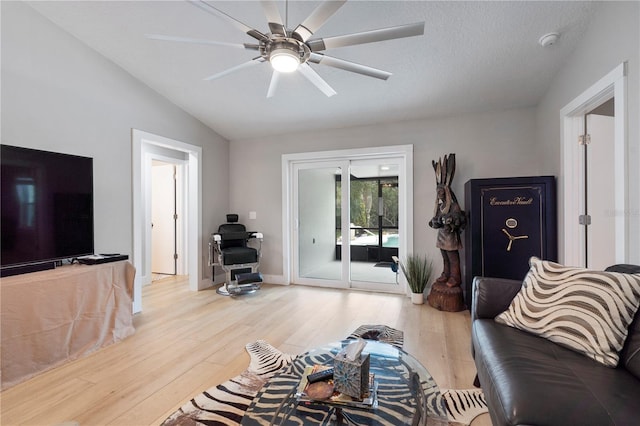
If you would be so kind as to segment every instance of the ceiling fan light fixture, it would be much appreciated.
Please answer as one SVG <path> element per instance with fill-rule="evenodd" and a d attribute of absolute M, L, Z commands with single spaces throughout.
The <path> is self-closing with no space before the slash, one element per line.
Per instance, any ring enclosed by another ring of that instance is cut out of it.
<path fill-rule="evenodd" d="M 300 58 L 297 52 L 285 47 L 283 48 L 279 48 L 272 50 L 269 56 L 269 60 L 271 64 L 273 69 L 279 72 L 283 72 L 287 73 L 292 72 L 296 70 L 300 64 Z"/>

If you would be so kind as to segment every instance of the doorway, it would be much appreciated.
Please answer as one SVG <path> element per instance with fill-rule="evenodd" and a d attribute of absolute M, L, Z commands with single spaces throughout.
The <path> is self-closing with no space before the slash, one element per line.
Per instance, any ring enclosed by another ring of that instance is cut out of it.
<path fill-rule="evenodd" d="M 412 249 L 412 146 L 406 146 L 287 155 L 283 156 L 283 174 L 287 182 L 283 208 L 289 218 L 285 228 L 285 239 L 289 256 L 285 256 L 285 279 L 298 284 L 339 288 L 354 288 L 386 292 L 402 293 L 408 291 L 402 277 L 392 270 L 392 257 L 403 255 Z"/>
<path fill-rule="evenodd" d="M 604 77 L 561 110 L 562 142 L 562 182 L 560 198 L 563 202 L 563 260 L 565 264 L 599 269 L 617 263 L 625 263 L 628 256 L 626 205 L 627 201 L 627 160 L 626 63 L 623 63 Z"/>
<path fill-rule="evenodd" d="M 615 252 L 615 235 L 612 231 L 615 227 L 615 192 L 611 189 L 615 188 L 614 170 L 615 166 L 614 149 L 615 131 L 614 127 L 615 117 L 614 98 L 611 98 L 585 115 L 585 129 L 582 140 L 585 181 L 583 220 L 585 238 L 584 255 L 585 266 L 594 269 L 603 269 L 616 263 Z"/>
<path fill-rule="evenodd" d="M 188 275 L 189 290 L 196 291 L 209 286 L 209 280 L 203 278 L 204 273 L 202 249 L 199 243 L 199 237 L 202 233 L 202 225 L 200 204 L 202 197 L 202 168 L 201 164 L 202 148 L 132 128 L 132 139 L 133 149 L 132 153 L 133 219 L 133 262 L 136 272 L 134 283 L 133 313 L 142 312 L 142 286 L 150 283 L 152 278 L 151 255 L 151 172 L 153 159 L 183 165 L 177 169 L 182 171 L 182 183 L 178 189 L 178 194 L 182 191 L 183 220 L 178 233 L 178 251 L 185 255 L 178 259 L 177 274 Z M 181 266 L 185 272 L 181 274 Z"/>

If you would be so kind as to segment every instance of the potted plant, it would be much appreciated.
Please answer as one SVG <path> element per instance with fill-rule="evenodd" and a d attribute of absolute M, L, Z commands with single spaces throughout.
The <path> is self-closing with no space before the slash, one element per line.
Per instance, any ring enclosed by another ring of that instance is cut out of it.
<path fill-rule="evenodd" d="M 408 254 L 404 262 L 404 263 L 398 259 L 397 261 L 407 281 L 412 292 L 412 302 L 415 304 L 420 304 L 424 303 L 424 292 L 428 285 L 432 272 L 432 262 L 425 256 L 414 254 Z"/>

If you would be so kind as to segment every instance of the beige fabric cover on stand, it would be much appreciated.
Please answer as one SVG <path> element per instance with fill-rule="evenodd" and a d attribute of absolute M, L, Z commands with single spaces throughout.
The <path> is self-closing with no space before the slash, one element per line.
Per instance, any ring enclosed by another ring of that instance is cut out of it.
<path fill-rule="evenodd" d="M 3 278 L 1 282 L 1 342 L 2 390 L 55 366 L 87 355 L 103 347 L 119 341 L 134 333 L 132 306 L 135 269 L 127 260 L 99 265 L 74 265 L 60 267 L 56 269 Z"/>

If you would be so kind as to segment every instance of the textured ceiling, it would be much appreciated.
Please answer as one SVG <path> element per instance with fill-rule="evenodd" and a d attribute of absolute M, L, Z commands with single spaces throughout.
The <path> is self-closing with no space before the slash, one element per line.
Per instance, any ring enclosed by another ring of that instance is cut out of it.
<path fill-rule="evenodd" d="M 425 21 L 425 35 L 327 50 L 328 55 L 381 69 L 393 73 L 387 82 L 322 65 L 310 64 L 338 93 L 328 98 L 298 73 L 281 78 L 275 97 L 265 98 L 272 73 L 268 62 L 246 68 L 213 81 L 204 78 L 252 59 L 257 52 L 230 47 L 180 43 L 147 39 L 144 35 L 151 33 L 235 43 L 251 43 L 256 41 L 228 23 L 184 1 L 129 1 L 29 2 L 36 10 L 228 139 L 233 140 L 309 130 L 346 127 L 403 120 L 536 105 L 564 60 L 576 46 L 596 7 L 592 2 L 486 1 L 348 1 L 314 36 L 327 37 L 416 22 Z M 214 5 L 238 20 L 265 33 L 268 29 L 261 4 L 254 1 L 212 1 Z M 293 28 L 311 13 L 319 1 L 288 1 L 288 27 Z M 537 39 L 549 32 L 561 32 L 560 40 L 549 48 L 540 47 Z M 287 15 L 284 1 L 277 1 L 283 18 Z"/>

